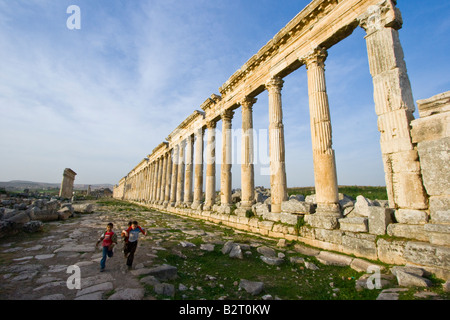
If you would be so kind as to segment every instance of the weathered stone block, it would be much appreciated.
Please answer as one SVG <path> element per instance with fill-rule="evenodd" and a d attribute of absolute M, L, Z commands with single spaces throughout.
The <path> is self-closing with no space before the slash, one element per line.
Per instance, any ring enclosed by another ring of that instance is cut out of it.
<path fill-rule="evenodd" d="M 430 202 L 430 214 L 431 222 L 434 223 L 439 223 L 450 224 L 450 196 L 442 196 L 438 197 L 430 197 L 429 204 Z"/>
<path fill-rule="evenodd" d="M 30 221 L 30 218 L 27 212 L 23 211 L 21 212 L 20 212 L 7 219 L 7 221 L 9 221 L 13 223 L 18 225 L 22 225 Z"/>
<path fill-rule="evenodd" d="M 442 246 L 434 245 L 429 243 L 421 242 L 411 242 L 406 243 L 405 249 L 404 256 L 406 260 L 412 263 L 420 265 L 443 267 L 450 270 L 450 247 L 446 246 Z"/>
<path fill-rule="evenodd" d="M 381 271 L 383 271 L 385 268 L 383 266 L 376 264 L 372 263 L 368 261 L 356 258 L 351 262 L 350 267 L 358 272 L 369 272 L 369 268 L 377 268 Z"/>
<path fill-rule="evenodd" d="M 429 233 L 430 242 L 431 244 L 440 245 L 447 245 L 447 247 L 450 243 L 450 225 L 434 224 L 426 224 L 424 227 L 425 231 Z"/>
<path fill-rule="evenodd" d="M 279 222 L 281 219 L 280 213 L 267 212 L 263 212 L 261 215 L 263 219 L 272 221 L 277 222 Z"/>
<path fill-rule="evenodd" d="M 352 254 L 359 257 L 364 257 L 375 260 L 377 259 L 377 250 L 375 241 L 346 235 L 342 236 L 342 246 L 344 247 L 345 253 Z"/>
<path fill-rule="evenodd" d="M 304 255 L 311 256 L 317 256 L 320 252 L 321 251 L 313 248 L 307 247 L 303 245 L 299 244 L 295 244 L 294 246 L 294 250 Z"/>
<path fill-rule="evenodd" d="M 450 136 L 442 139 L 430 141 L 420 142 L 417 147 L 420 157 L 422 172 L 423 182 L 429 196 L 450 195 L 450 171 L 449 167 L 450 159 Z"/>
<path fill-rule="evenodd" d="M 418 110 L 421 118 L 430 116 L 434 114 L 444 113 L 450 111 L 450 91 L 438 94 L 430 98 L 417 101 Z"/>
<path fill-rule="evenodd" d="M 318 228 L 314 228 L 314 238 L 322 241 L 337 244 L 342 244 L 342 237 L 344 233 L 342 230 L 331 230 Z"/>
<path fill-rule="evenodd" d="M 291 225 L 296 225 L 303 217 L 303 215 L 301 215 L 293 213 L 289 213 L 281 212 L 279 215 L 281 224 L 282 223 L 285 223 Z"/>
<path fill-rule="evenodd" d="M 414 239 L 422 241 L 429 241 L 429 237 L 427 233 L 426 233 L 424 229 L 424 225 L 411 225 L 407 224 L 393 223 L 388 226 L 387 231 L 388 235 L 392 236 L 405 238 Z"/>
<path fill-rule="evenodd" d="M 399 209 L 395 211 L 395 217 L 398 223 L 409 224 L 426 224 L 428 221 L 428 215 L 425 211 L 409 209 Z"/>
<path fill-rule="evenodd" d="M 338 254 L 325 251 L 321 251 L 316 257 L 322 264 L 328 265 L 345 266 L 349 266 L 352 261 L 354 259 L 348 256 Z"/>
<path fill-rule="evenodd" d="M 392 221 L 393 212 L 392 209 L 381 207 L 374 206 L 369 208 L 368 225 L 369 233 L 378 235 L 382 235 L 386 233 L 386 228 Z"/>
<path fill-rule="evenodd" d="M 329 229 L 330 230 L 337 229 L 339 225 L 338 223 L 338 219 L 336 217 L 317 214 L 314 214 L 310 215 L 305 215 L 305 222 L 309 224 L 311 226 L 315 228 Z"/>
<path fill-rule="evenodd" d="M 406 264 L 406 260 L 404 257 L 404 252 L 407 241 L 400 241 L 396 240 L 392 241 L 388 241 L 384 239 L 379 239 L 377 242 L 377 249 L 378 259 L 383 262 L 389 264 L 394 264 L 401 265 Z"/>
<path fill-rule="evenodd" d="M 311 203 L 306 202 L 302 201 L 298 201 L 297 199 L 291 199 L 288 201 L 283 201 L 281 205 L 281 208 L 282 212 L 291 213 L 313 213 L 314 209 L 314 205 Z"/>
<path fill-rule="evenodd" d="M 432 285 L 431 281 L 422 277 L 412 274 L 405 272 L 399 270 L 398 272 L 397 270 L 397 275 L 398 284 L 403 287 L 429 287 Z"/>
<path fill-rule="evenodd" d="M 368 230 L 368 218 L 362 217 L 354 217 L 352 218 L 343 218 L 339 219 L 340 230 L 354 232 L 367 232 Z"/>

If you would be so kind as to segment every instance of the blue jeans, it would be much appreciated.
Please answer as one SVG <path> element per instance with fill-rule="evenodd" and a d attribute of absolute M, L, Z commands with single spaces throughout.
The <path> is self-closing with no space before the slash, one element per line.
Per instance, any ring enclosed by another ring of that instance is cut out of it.
<path fill-rule="evenodd" d="M 102 252 L 103 256 L 100 262 L 100 266 L 102 270 L 103 269 L 105 268 L 105 264 L 107 256 L 111 258 L 113 255 L 113 250 L 108 250 L 108 246 L 104 246 Z"/>

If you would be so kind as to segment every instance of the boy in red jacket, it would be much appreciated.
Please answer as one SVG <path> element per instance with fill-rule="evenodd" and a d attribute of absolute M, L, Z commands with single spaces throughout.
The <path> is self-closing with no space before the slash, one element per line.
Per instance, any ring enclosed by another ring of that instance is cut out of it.
<path fill-rule="evenodd" d="M 126 231 L 126 232 L 128 236 L 128 241 L 125 245 L 124 250 L 125 257 L 127 258 L 127 263 L 126 263 L 129 269 L 131 269 L 134 258 L 134 256 L 137 246 L 139 233 L 146 235 L 146 231 L 139 226 L 137 221 L 133 221 L 131 225 Z"/>
<path fill-rule="evenodd" d="M 98 247 L 99 242 L 102 242 L 103 252 L 103 256 L 100 262 L 100 272 L 103 272 L 105 268 L 106 258 L 107 256 L 111 258 L 113 255 L 113 248 L 116 243 L 117 245 L 117 235 L 112 231 L 113 227 L 113 223 L 108 223 L 106 230 L 102 235 L 98 241 L 97 240 L 96 247 Z"/>

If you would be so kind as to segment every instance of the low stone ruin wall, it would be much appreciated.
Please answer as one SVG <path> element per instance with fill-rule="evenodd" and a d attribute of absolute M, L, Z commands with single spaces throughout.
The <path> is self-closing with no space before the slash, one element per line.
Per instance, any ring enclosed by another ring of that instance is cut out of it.
<path fill-rule="evenodd" d="M 56 198 L 48 199 L 36 199 L 5 196 L 0 199 L 0 238 L 16 234 L 21 231 L 32 233 L 42 230 L 44 222 L 69 219 L 74 216 L 74 213 L 82 213 L 93 212 L 93 204 L 73 204 L 69 202 L 60 200 Z"/>
<path fill-rule="evenodd" d="M 402 211 L 389 209 L 386 201 L 371 200 L 359 195 L 355 201 L 341 194 L 339 204 L 345 215 L 341 218 L 320 215 L 315 213 L 314 195 L 303 200 L 301 196 L 293 197 L 282 205 L 283 210 L 282 214 L 274 214 L 270 212 L 270 201 L 260 202 L 252 206 L 252 212 L 239 212 L 239 203 L 232 209 L 218 205 L 213 207 L 214 211 L 204 211 L 196 209 L 165 206 L 161 204 L 147 204 L 140 202 L 135 203 L 161 211 L 203 220 L 259 235 L 299 242 L 318 248 L 329 250 L 394 265 L 409 265 L 418 266 L 434 274 L 439 278 L 446 280 L 450 280 L 450 247 L 429 242 L 431 235 L 425 227 L 425 220 L 418 221 L 414 228 L 403 228 L 403 221 L 410 213 Z"/>

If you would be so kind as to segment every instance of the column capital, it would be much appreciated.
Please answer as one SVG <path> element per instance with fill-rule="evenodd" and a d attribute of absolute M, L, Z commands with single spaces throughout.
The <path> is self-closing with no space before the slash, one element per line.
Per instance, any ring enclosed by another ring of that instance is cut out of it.
<path fill-rule="evenodd" d="M 217 124 L 218 123 L 214 120 L 210 120 L 212 121 L 207 121 L 206 124 L 206 128 L 209 129 L 215 129 Z"/>
<path fill-rule="evenodd" d="M 325 66 L 325 62 L 328 56 L 328 52 L 326 48 L 322 47 L 317 47 L 306 55 L 307 56 L 300 60 L 305 64 L 307 69 L 312 65 L 316 65 L 322 68 L 326 67 Z"/>
<path fill-rule="evenodd" d="M 230 110 L 231 109 L 226 109 L 228 110 L 223 111 L 220 116 L 221 116 L 222 121 L 231 121 L 232 117 L 233 119 L 234 111 Z"/>
<path fill-rule="evenodd" d="M 391 0 L 384 0 L 379 3 L 375 5 L 370 6 L 365 13 L 358 17 L 358 21 L 360 26 L 365 30 L 368 35 L 372 33 L 380 30 L 386 27 L 390 27 L 397 30 L 401 28 L 403 23 L 402 17 L 399 9 L 395 7 L 395 1 Z"/>
<path fill-rule="evenodd" d="M 266 90 L 267 89 L 269 92 L 280 93 L 283 86 L 284 82 L 281 77 L 276 76 L 271 78 L 265 83 Z"/>
<path fill-rule="evenodd" d="M 253 105 L 257 102 L 257 98 L 249 97 L 251 96 L 247 96 L 243 98 L 243 99 L 240 103 L 240 104 L 243 108 L 247 108 L 251 109 Z"/>

